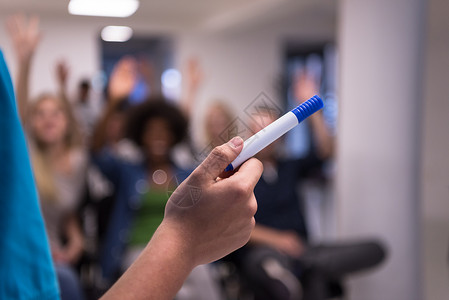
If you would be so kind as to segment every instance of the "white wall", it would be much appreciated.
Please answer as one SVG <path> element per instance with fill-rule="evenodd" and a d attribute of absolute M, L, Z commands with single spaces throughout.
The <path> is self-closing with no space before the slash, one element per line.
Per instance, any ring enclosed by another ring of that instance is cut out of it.
<path fill-rule="evenodd" d="M 37 50 L 31 72 L 30 85 L 30 96 L 34 97 L 43 92 L 54 92 L 56 88 L 54 69 L 56 62 L 61 59 L 68 62 L 70 69 L 70 77 L 69 86 L 74 87 L 80 78 L 84 76 L 92 76 L 98 72 L 100 63 L 99 59 L 98 38 L 99 27 L 95 24 L 74 22 L 69 19 L 65 20 L 58 19 L 42 18 L 41 25 L 43 34 L 41 42 Z M 0 26 L 0 47 L 3 51 L 7 62 L 14 79 L 16 72 L 16 61 L 11 42 L 4 26 Z M 5 24 L 5 16 L 0 16 L 0 24 Z"/>

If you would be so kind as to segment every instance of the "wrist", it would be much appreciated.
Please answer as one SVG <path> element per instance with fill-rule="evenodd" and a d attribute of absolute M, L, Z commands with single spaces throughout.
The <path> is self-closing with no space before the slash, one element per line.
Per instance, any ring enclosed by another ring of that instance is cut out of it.
<path fill-rule="evenodd" d="M 156 231 L 148 244 L 141 254 L 133 264 L 104 296 L 102 299 L 169 299 L 173 299 L 192 270 L 194 266 L 182 238 L 180 235 L 180 231 L 164 220 Z"/>
<path fill-rule="evenodd" d="M 176 264 L 177 268 L 180 268 L 188 275 L 192 270 L 197 265 L 193 247 L 189 237 L 184 234 L 185 230 L 174 222 L 164 219 L 164 220 L 156 231 L 148 245 L 147 248 L 153 248 L 162 249 L 163 253 L 163 259 L 168 260 L 170 264 Z"/>

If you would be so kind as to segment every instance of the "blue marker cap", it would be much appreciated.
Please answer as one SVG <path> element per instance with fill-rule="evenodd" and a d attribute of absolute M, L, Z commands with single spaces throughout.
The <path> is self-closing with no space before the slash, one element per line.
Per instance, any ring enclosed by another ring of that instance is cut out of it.
<path fill-rule="evenodd" d="M 268 145 L 304 120 L 308 117 L 322 108 L 323 108 L 324 104 L 322 100 L 319 96 L 316 95 L 290 111 L 295 115 L 298 122 L 297 124 L 295 119 L 290 113 L 286 113 L 290 116 L 285 118 L 282 117 L 273 123 L 269 125 L 263 130 L 259 131 L 255 136 L 258 138 L 252 141 L 248 147 L 244 147 L 238 157 L 226 167 L 225 171 L 232 171 L 247 159 L 257 153 Z M 256 135 L 260 133 L 260 136 Z"/>
<path fill-rule="evenodd" d="M 229 164 L 225 169 L 224 171 L 227 172 L 228 171 L 232 171 L 234 169 L 232 165 L 233 164 Z"/>
<path fill-rule="evenodd" d="M 323 108 L 324 104 L 321 98 L 317 95 L 315 95 L 308 100 L 303 103 L 292 110 L 290 112 L 294 113 L 298 120 L 298 124 L 304 120 L 311 115 L 322 108 Z"/>

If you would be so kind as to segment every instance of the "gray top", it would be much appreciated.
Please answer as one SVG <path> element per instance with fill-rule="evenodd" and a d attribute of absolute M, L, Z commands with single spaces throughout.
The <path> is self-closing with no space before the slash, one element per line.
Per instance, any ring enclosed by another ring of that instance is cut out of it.
<path fill-rule="evenodd" d="M 82 150 L 72 150 L 70 154 L 70 163 L 73 171 L 69 174 L 55 172 L 54 177 L 56 185 L 57 195 L 56 201 L 50 201 L 47 199 L 41 199 L 41 206 L 47 232 L 49 238 L 50 244 L 57 246 L 61 246 L 61 237 L 64 233 L 64 222 L 68 216 L 74 213 L 80 203 L 84 188 L 87 164 L 87 156 Z"/>

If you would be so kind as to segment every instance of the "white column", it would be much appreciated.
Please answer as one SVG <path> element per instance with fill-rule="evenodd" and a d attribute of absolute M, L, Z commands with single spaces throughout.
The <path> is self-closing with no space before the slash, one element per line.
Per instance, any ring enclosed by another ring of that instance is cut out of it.
<path fill-rule="evenodd" d="M 339 116 L 336 188 L 337 193 L 339 230 L 343 237 L 381 237 L 389 248 L 389 255 L 384 265 L 374 272 L 356 277 L 349 285 L 349 299 L 378 300 L 420 300 L 419 259 L 418 188 L 419 178 L 420 108 L 422 80 L 422 56 L 424 1 L 414 0 L 346 0 L 340 2 L 338 44 L 340 52 L 340 111 Z"/>
<path fill-rule="evenodd" d="M 424 106 L 422 154 L 421 181 L 421 209 L 422 241 L 421 245 L 423 272 L 423 299 L 427 300 L 438 299 L 447 299 L 449 295 L 449 180 L 449 140 L 448 136 L 449 126 L 449 20 L 448 16 L 449 8 L 449 0 L 428 0 L 428 13 L 425 59 L 425 83 L 424 96 L 425 102 Z"/>

